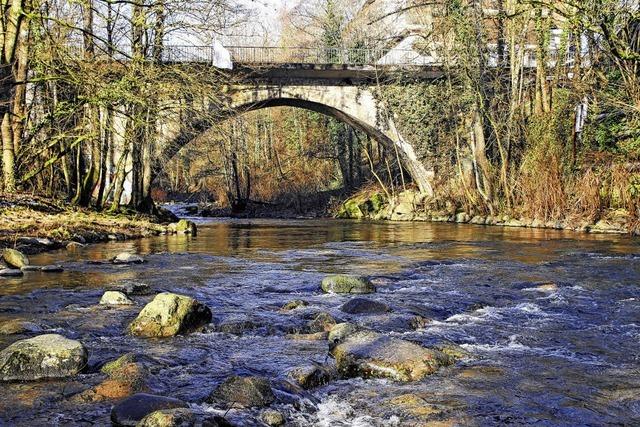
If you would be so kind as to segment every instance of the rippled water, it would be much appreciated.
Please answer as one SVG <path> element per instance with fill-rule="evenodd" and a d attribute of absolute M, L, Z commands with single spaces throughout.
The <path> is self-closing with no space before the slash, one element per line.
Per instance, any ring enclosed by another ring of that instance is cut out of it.
<path fill-rule="evenodd" d="M 346 426 L 476 425 L 640 425 L 640 262 L 638 241 L 625 237 L 598 236 L 539 230 L 488 228 L 478 226 L 416 223 L 368 223 L 335 221 L 219 220 L 201 224 L 198 237 L 170 236 L 95 245 L 72 252 L 61 251 L 32 257 L 33 264 L 63 263 L 65 274 L 27 273 L 22 279 L 0 279 L 0 320 L 23 318 L 39 324 L 44 331 L 60 333 L 83 341 L 90 351 L 90 370 L 72 380 L 29 384 L 3 384 L 0 388 L 0 425 L 108 425 L 111 402 L 77 404 L 70 398 L 103 378 L 91 368 L 127 352 L 141 353 L 150 372 L 149 386 L 156 393 L 181 398 L 202 409 L 215 410 L 202 402 L 217 383 L 232 373 L 261 374 L 277 382 L 286 378 L 287 369 L 312 361 L 326 362 L 327 342 L 288 340 L 285 334 L 305 323 L 305 318 L 320 310 L 383 332 L 428 345 L 450 342 L 460 345 L 473 356 L 420 382 L 404 384 L 385 380 L 337 380 L 296 401 L 278 403 L 293 425 Z M 155 292 L 170 291 L 193 296 L 212 307 L 215 324 L 236 320 L 249 320 L 257 326 L 240 336 L 209 332 L 162 340 L 131 338 L 123 330 L 150 297 L 136 297 L 137 307 L 109 310 L 96 305 L 107 285 L 125 278 L 148 283 Z M 380 290 L 373 297 L 393 307 L 391 314 L 372 316 L 349 316 L 338 309 L 349 297 L 321 294 L 317 288 L 324 274 L 339 272 L 370 275 Z M 144 255 L 149 262 L 141 266 L 92 265 L 87 260 L 102 260 L 132 249 Z M 306 309 L 284 314 L 277 310 L 291 299 L 305 299 L 311 303 Z M 433 320 L 423 329 L 413 330 L 407 320 L 417 314 Z M 25 335 L 0 337 L 1 348 Z M 230 414 L 248 425 L 248 420 L 232 410 Z M 546 282 L 556 283 L 557 288 L 538 288 Z"/>

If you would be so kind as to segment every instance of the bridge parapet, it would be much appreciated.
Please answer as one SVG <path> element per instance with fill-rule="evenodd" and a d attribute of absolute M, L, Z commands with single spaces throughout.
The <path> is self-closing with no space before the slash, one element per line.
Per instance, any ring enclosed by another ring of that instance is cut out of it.
<path fill-rule="evenodd" d="M 335 65 L 350 66 L 435 66 L 433 59 L 411 49 L 400 49 L 386 50 L 375 48 L 366 48 L 282 47 L 256 46 L 226 46 L 234 63 L 242 65 L 293 64 Z M 211 46 L 187 46 L 172 45 L 164 47 L 163 60 L 167 62 L 213 62 L 217 54 L 216 49 Z"/>

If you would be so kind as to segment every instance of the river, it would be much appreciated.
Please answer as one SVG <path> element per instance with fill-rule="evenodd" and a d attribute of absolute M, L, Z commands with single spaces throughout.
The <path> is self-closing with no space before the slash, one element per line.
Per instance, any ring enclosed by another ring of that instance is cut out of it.
<path fill-rule="evenodd" d="M 600 236 L 557 231 L 423 223 L 376 223 L 323 220 L 217 220 L 201 221 L 198 236 L 162 236 L 133 241 L 91 245 L 74 251 L 59 251 L 32 256 L 32 264 L 63 264 L 64 274 L 28 273 L 21 279 L 0 279 L 0 320 L 22 317 L 39 325 L 44 332 L 60 333 L 83 342 L 91 352 L 88 371 L 71 380 L 1 385 L 0 390 L 0 424 L 16 426 L 55 425 L 108 425 L 112 402 L 78 403 L 72 397 L 101 379 L 96 367 L 129 351 L 144 355 L 151 392 L 180 398 L 203 410 L 214 410 L 202 402 L 215 385 L 233 373 L 259 374 L 275 381 L 286 379 L 287 370 L 311 361 L 326 362 L 327 342 L 288 339 L 286 335 L 314 312 L 325 311 L 340 319 L 429 346 L 451 341 L 472 355 L 418 383 L 399 383 L 388 380 L 339 379 L 312 391 L 298 402 L 277 404 L 293 426 L 543 425 L 640 425 L 640 262 L 638 241 L 624 236 Z M 214 313 L 214 325 L 232 321 L 250 321 L 253 326 L 239 336 L 216 332 L 213 325 L 205 332 L 161 340 L 134 338 L 125 334 L 125 327 L 152 296 L 135 298 L 138 306 L 112 310 L 96 305 L 106 287 L 122 279 L 148 283 L 154 292 L 169 291 L 192 296 L 207 304 Z M 392 313 L 372 316 L 348 315 L 338 309 L 349 297 L 319 293 L 319 282 L 328 273 L 367 274 L 379 288 L 371 297 L 392 306 Z M 132 267 L 89 263 L 132 250 L 145 256 L 146 264 Z M 279 312 L 280 306 L 293 299 L 305 299 L 311 305 L 294 313 Z M 418 314 L 431 320 L 423 328 L 412 329 L 406 320 Z M 1 349 L 26 335 L 0 336 Z M 229 417 L 246 426 L 252 423 L 242 414 L 232 410 Z"/>

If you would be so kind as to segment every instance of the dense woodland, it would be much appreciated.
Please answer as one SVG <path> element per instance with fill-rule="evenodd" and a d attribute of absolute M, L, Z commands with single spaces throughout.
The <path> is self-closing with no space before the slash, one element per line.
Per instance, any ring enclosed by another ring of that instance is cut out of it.
<path fill-rule="evenodd" d="M 311 112 L 281 108 L 250 113 L 232 120 L 222 121 L 226 92 L 233 79 L 223 71 L 206 70 L 187 64 L 164 64 L 164 50 L 168 44 L 212 44 L 214 39 L 251 21 L 251 12 L 230 1 L 133 0 L 23 1 L 3 1 L 2 35 L 2 192 L 23 191 L 60 198 L 80 206 L 116 210 L 126 207 L 144 211 L 153 210 L 153 195 L 159 200 L 186 193 L 241 209 L 250 202 L 299 207 L 319 194 L 345 194 L 366 186 L 380 187 L 389 197 L 412 185 L 394 156 L 366 136 L 333 119 Z M 282 17 L 282 33 L 263 40 L 264 45 L 389 49 L 408 36 L 397 28 L 410 28 L 411 48 L 437 59 L 446 76 L 434 83 L 412 81 L 410 69 L 401 78 L 379 82 L 375 96 L 392 112 L 404 137 L 417 147 L 421 159 L 432 173 L 435 193 L 428 202 L 437 208 L 489 214 L 514 213 L 540 219 L 578 218 L 596 220 L 614 208 L 633 219 L 640 215 L 640 92 L 638 62 L 640 55 L 640 11 L 637 1 L 587 0 L 579 3 L 547 0 L 444 1 L 373 1 L 362 6 L 346 0 L 316 0 L 299 4 Z M 206 115 L 213 126 L 171 158 L 162 158 L 156 144 L 163 129 L 163 117 Z M 222 107 L 202 110 L 203 103 Z"/>

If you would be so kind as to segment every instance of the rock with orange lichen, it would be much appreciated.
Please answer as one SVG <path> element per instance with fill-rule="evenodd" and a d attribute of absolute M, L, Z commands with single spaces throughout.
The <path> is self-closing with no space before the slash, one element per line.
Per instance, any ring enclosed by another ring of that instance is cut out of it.
<path fill-rule="evenodd" d="M 128 354 L 104 365 L 100 371 L 108 376 L 105 380 L 93 388 L 82 393 L 75 398 L 78 400 L 88 402 L 106 400 L 116 400 L 128 397 L 140 392 L 146 391 L 146 372 L 143 366 L 139 363 L 135 361 L 135 355 Z"/>

